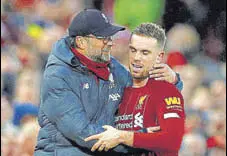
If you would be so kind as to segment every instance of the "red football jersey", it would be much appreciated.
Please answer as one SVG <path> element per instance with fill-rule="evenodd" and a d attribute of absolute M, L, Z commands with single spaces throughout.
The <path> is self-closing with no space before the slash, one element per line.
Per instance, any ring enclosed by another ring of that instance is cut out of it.
<path fill-rule="evenodd" d="M 134 137 L 133 147 L 145 149 L 149 151 L 153 151 L 159 156 L 177 156 L 182 140 L 184 132 L 185 113 L 184 110 L 184 101 L 182 95 L 174 85 L 167 82 L 161 81 L 156 81 L 150 78 L 148 82 L 144 87 L 139 88 L 135 88 L 129 87 L 125 89 L 123 98 L 121 103 L 119 107 L 118 114 L 115 119 L 116 124 L 116 128 L 124 130 L 135 131 L 145 128 L 155 126 L 160 126 L 161 130 L 157 132 L 153 133 L 149 133 L 135 132 Z"/>

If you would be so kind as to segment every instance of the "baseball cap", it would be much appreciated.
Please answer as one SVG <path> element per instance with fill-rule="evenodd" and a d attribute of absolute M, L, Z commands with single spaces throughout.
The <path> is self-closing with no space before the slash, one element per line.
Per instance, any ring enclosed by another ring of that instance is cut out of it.
<path fill-rule="evenodd" d="M 85 36 L 91 34 L 92 34 L 95 36 L 107 37 L 113 35 L 119 31 L 121 31 L 125 30 L 125 28 L 120 26 L 112 25 L 107 18 L 101 11 L 94 9 L 84 9 L 84 10 L 77 14 L 73 19 L 70 24 L 68 29 L 69 35 L 69 36 L 73 37 L 78 36 Z"/>
<path fill-rule="evenodd" d="M 177 51 L 172 51 L 168 53 L 166 63 L 172 68 L 176 66 L 182 66 L 187 64 L 187 60 L 186 58 L 181 52 Z"/>

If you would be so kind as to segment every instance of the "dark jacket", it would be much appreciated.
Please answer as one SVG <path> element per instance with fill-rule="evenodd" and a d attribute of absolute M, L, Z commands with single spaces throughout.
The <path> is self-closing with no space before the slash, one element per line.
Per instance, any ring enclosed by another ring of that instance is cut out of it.
<path fill-rule="evenodd" d="M 130 74 L 118 61 L 111 57 L 111 62 L 109 67 L 111 72 L 110 80 L 106 81 L 101 79 L 97 82 L 93 73 L 89 72 L 86 67 L 82 65 L 70 50 L 67 37 L 61 39 L 54 44 L 45 69 L 41 89 L 41 101 L 39 111 L 38 120 L 41 128 L 40 129 L 38 137 L 37 145 L 35 149 L 35 156 L 77 156 L 90 155 L 95 154 L 90 152 L 90 150 L 94 142 L 84 142 L 83 139 L 91 135 L 99 133 L 103 131 L 102 125 L 106 124 L 110 125 L 114 125 L 114 115 L 118 107 L 119 102 L 120 102 L 124 87 L 131 85 L 131 79 Z"/>

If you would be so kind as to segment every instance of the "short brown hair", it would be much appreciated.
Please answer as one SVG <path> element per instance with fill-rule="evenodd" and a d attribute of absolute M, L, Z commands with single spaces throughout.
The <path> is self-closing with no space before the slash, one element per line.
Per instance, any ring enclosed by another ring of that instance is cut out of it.
<path fill-rule="evenodd" d="M 156 24 L 152 23 L 142 23 L 142 24 L 135 28 L 136 29 L 132 32 L 132 36 L 133 34 L 140 35 L 150 37 L 157 39 L 158 43 L 162 49 L 164 49 L 166 41 L 166 39 L 165 30 L 160 26 Z"/>

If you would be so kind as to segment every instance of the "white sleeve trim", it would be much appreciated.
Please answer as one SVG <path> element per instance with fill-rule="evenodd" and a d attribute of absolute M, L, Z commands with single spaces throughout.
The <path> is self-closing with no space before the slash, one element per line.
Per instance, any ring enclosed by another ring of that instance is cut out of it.
<path fill-rule="evenodd" d="M 176 113 L 167 113 L 165 114 L 164 115 L 164 119 L 171 118 L 180 118 L 180 116 Z"/>

